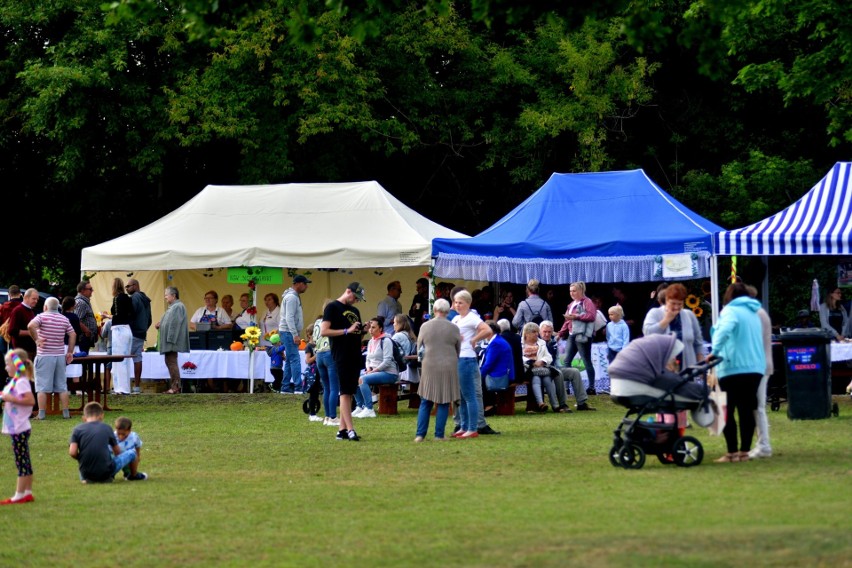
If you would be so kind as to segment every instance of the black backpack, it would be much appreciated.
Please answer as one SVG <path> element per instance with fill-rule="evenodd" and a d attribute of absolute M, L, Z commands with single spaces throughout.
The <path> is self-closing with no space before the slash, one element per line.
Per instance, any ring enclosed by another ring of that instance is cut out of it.
<path fill-rule="evenodd" d="M 538 312 L 534 313 L 530 321 L 537 324 L 541 324 L 544 319 L 541 315 L 541 310 L 542 312 L 545 303 L 543 299 L 538 311 Z M 532 314 L 532 308 L 528 301 L 524 300 L 529 308 Z"/>
<path fill-rule="evenodd" d="M 406 370 L 407 366 L 407 362 L 403 353 L 400 345 L 396 342 L 391 339 L 392 338 L 384 337 L 390 340 L 392 345 L 393 351 L 393 357 L 396 364 L 399 372 Z"/>

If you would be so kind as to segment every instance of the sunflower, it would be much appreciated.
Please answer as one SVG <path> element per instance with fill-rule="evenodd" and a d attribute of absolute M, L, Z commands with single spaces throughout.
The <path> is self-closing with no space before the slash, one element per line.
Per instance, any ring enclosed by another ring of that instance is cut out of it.
<path fill-rule="evenodd" d="M 699 298 L 693 294 L 689 294 L 686 298 L 685 303 L 686 306 L 691 309 L 695 309 L 699 306 L 700 302 Z"/>
<path fill-rule="evenodd" d="M 693 307 L 692 310 L 696 316 L 697 318 L 701 318 L 703 314 L 704 313 L 702 308 L 700 307 Z"/>
<path fill-rule="evenodd" d="M 245 331 L 245 335 L 250 339 L 259 339 L 262 333 L 260 328 L 256 326 L 249 326 Z"/>

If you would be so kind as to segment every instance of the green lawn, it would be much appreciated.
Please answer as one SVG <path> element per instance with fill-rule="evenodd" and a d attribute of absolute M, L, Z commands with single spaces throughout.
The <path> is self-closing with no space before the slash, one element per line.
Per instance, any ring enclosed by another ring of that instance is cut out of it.
<path fill-rule="evenodd" d="M 399 416 L 356 420 L 362 443 L 335 441 L 335 429 L 306 421 L 299 396 L 261 395 L 141 395 L 114 401 L 124 411 L 106 414 L 110 424 L 120 413 L 131 417 L 144 443 L 143 468 L 151 477 L 146 482 L 81 485 L 77 478 L 76 463 L 67 456 L 68 437 L 78 418 L 33 423 L 34 504 L 0 508 L 5 535 L 0 546 L 0 564 L 42 566 L 175 566 L 179 565 L 284 566 L 637 566 L 852 565 L 852 401 L 837 396 L 841 417 L 817 421 L 789 421 L 783 411 L 770 414 L 775 457 L 741 464 L 716 464 L 711 461 L 723 453 L 723 440 L 695 430 L 706 449 L 705 463 L 689 469 L 662 465 L 651 455 L 642 470 L 630 471 L 610 466 L 607 455 L 613 432 L 624 412 L 605 396 L 592 397 L 597 413 L 500 416 L 489 420 L 503 435 L 462 441 L 412 443 L 417 413 L 401 403 Z M 0 495 L 12 495 L 15 469 L 7 437 L 0 455 Z"/>

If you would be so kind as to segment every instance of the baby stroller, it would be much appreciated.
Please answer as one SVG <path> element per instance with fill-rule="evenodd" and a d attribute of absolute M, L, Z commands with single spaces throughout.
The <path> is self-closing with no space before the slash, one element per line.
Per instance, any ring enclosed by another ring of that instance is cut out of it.
<path fill-rule="evenodd" d="M 722 361 L 717 359 L 687 368 L 679 374 L 667 370 L 666 363 L 682 351 L 684 345 L 673 335 L 652 335 L 632 341 L 615 359 L 609 367 L 611 383 L 611 400 L 629 409 L 614 433 L 613 445 L 609 452 L 611 465 L 631 469 L 642 469 L 648 453 L 656 454 L 662 463 L 688 467 L 700 465 L 704 452 L 701 443 L 694 437 L 684 435 L 687 409 L 691 411 L 693 422 L 702 427 L 710 426 L 715 416 L 715 410 L 709 399 L 709 391 L 704 382 L 695 382 L 696 378 L 705 376 L 709 369 Z"/>

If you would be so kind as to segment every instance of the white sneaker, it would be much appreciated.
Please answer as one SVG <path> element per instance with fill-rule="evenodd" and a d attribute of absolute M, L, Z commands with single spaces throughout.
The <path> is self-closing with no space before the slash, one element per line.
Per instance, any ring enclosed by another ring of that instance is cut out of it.
<path fill-rule="evenodd" d="M 766 451 L 757 447 L 750 450 L 749 454 L 749 458 L 752 459 L 768 458 L 772 457 L 772 451 Z"/>
<path fill-rule="evenodd" d="M 314 422 L 321 422 L 324 420 L 323 419 L 316 415 L 310 415 L 309 417 L 309 421 Z"/>
<path fill-rule="evenodd" d="M 371 409 L 367 409 L 362 413 L 360 414 L 359 418 L 374 418 L 377 416 L 375 411 Z"/>
<path fill-rule="evenodd" d="M 366 407 L 357 407 L 356 410 L 352 411 L 351 417 L 355 418 L 360 418 L 362 413 L 366 410 Z"/>
<path fill-rule="evenodd" d="M 326 424 L 328 426 L 339 426 L 340 422 L 339 418 L 335 418 L 333 419 L 329 418 Z"/>

